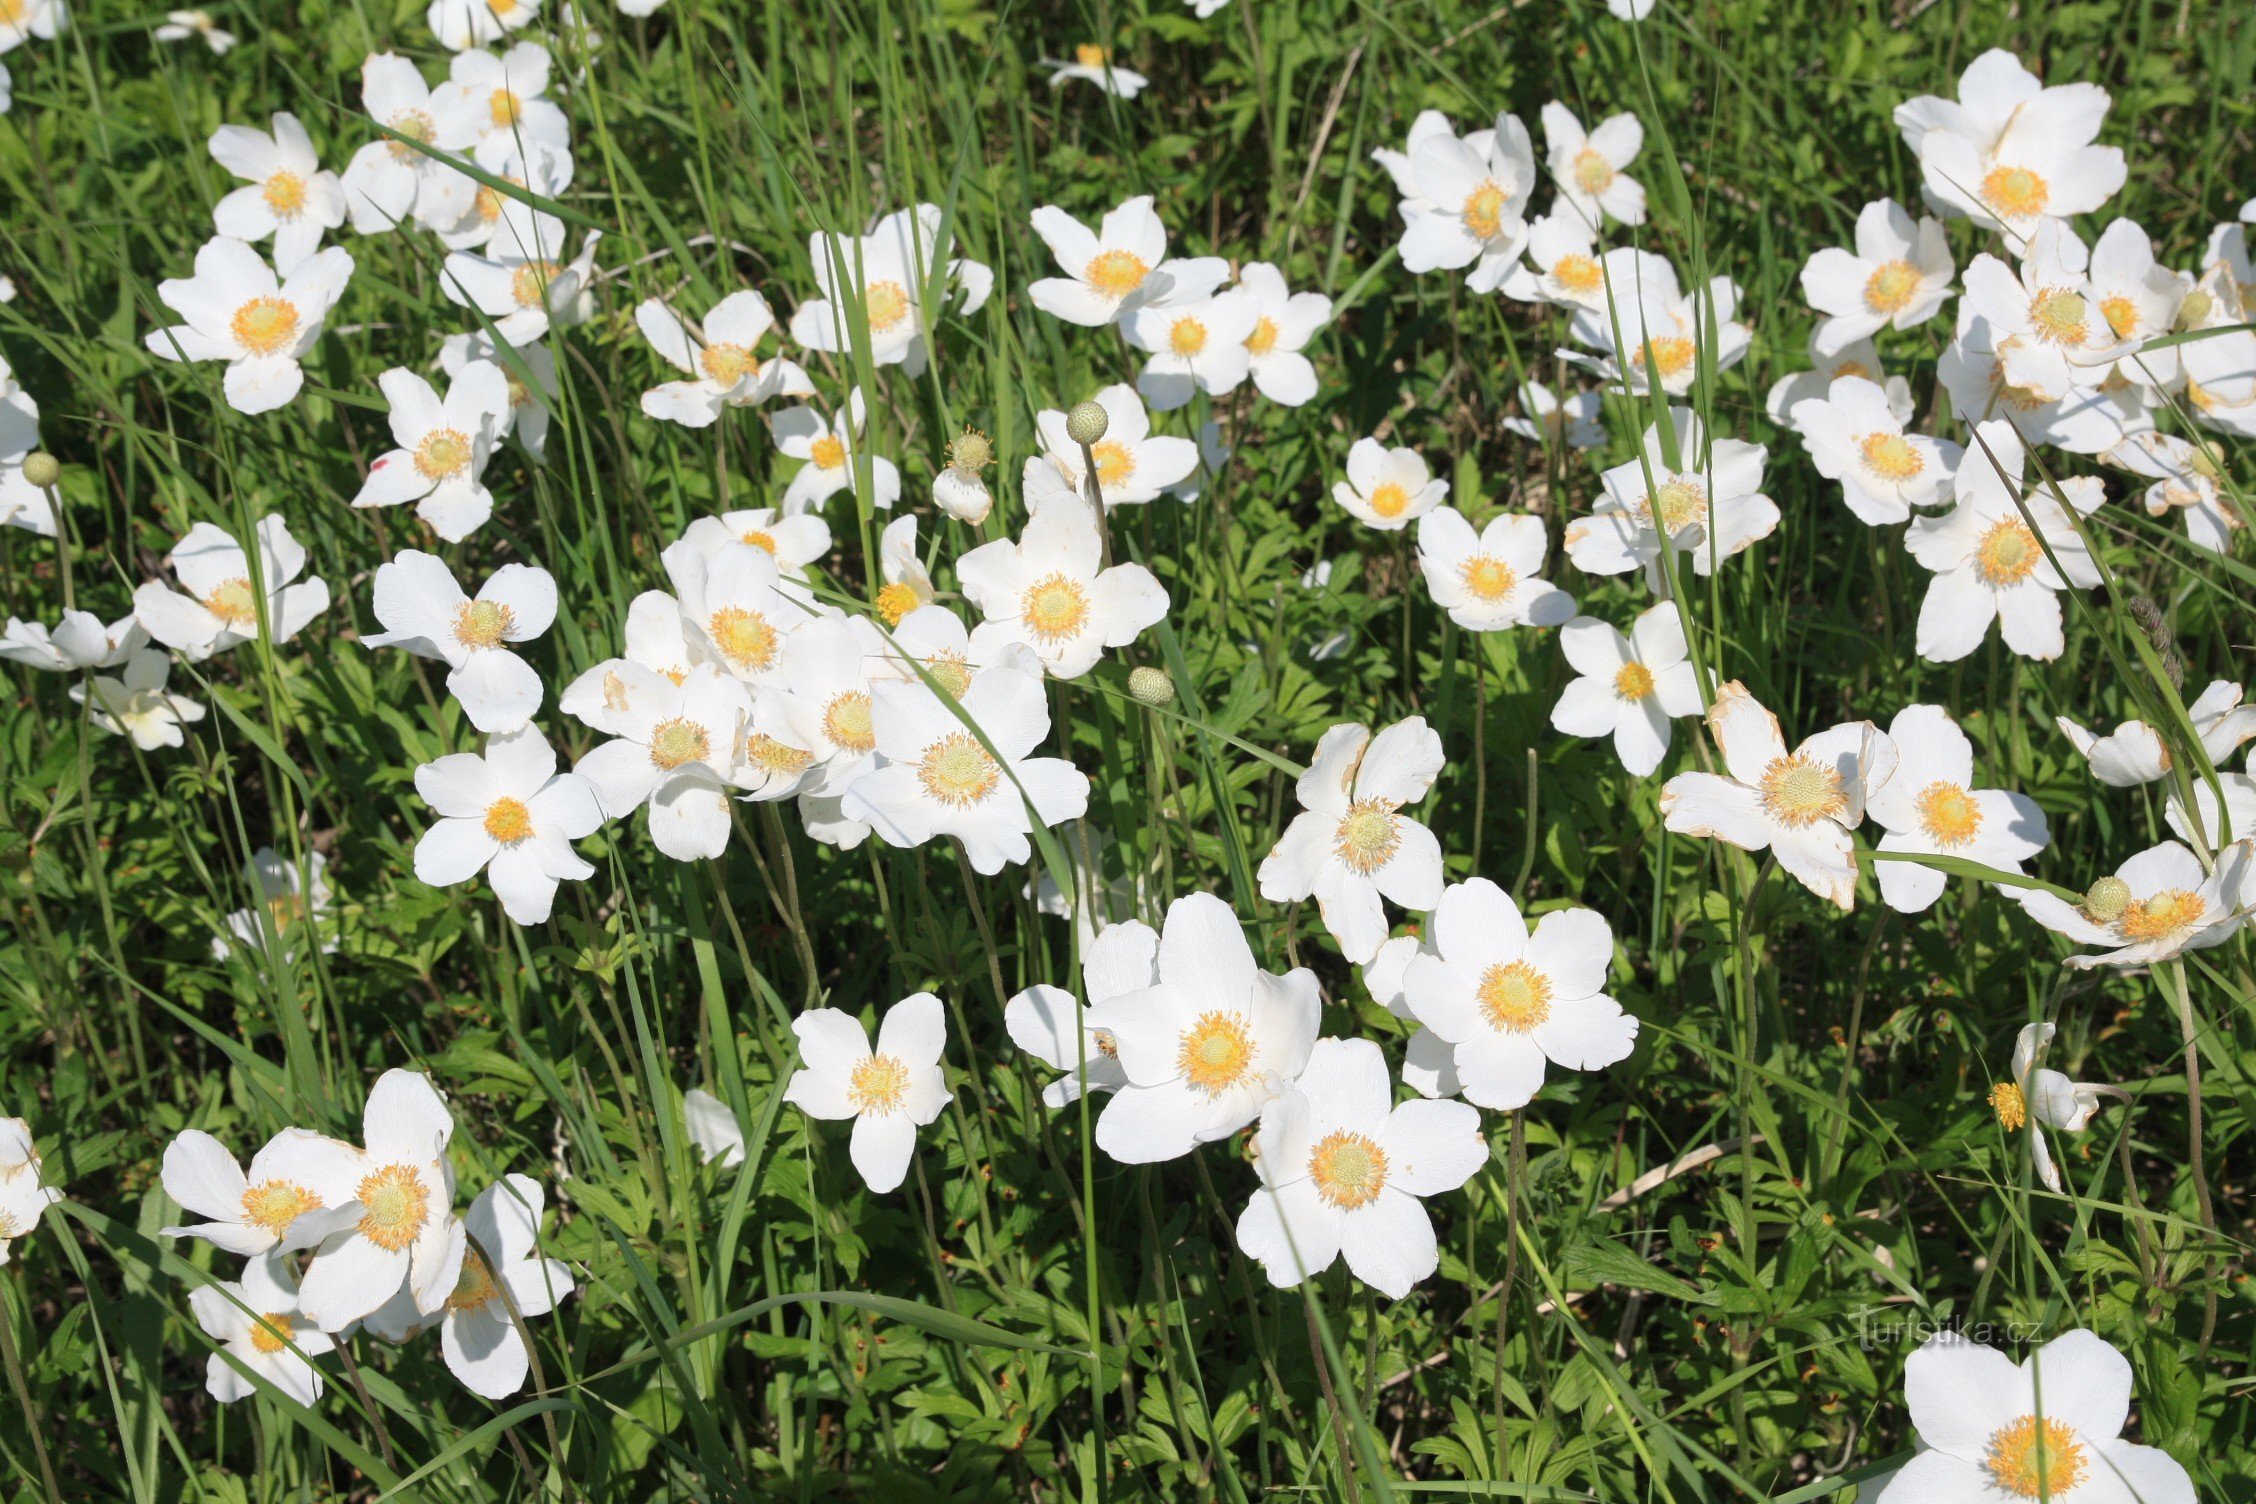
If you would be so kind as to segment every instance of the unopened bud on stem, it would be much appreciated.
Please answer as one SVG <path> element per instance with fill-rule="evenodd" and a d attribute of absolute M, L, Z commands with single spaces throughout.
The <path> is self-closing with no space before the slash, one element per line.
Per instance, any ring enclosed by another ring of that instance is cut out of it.
<path fill-rule="evenodd" d="M 43 451 L 34 451 L 23 457 L 21 472 L 25 481 L 35 487 L 43 490 L 51 488 L 59 481 L 61 467 L 59 461 L 50 453 Z"/>

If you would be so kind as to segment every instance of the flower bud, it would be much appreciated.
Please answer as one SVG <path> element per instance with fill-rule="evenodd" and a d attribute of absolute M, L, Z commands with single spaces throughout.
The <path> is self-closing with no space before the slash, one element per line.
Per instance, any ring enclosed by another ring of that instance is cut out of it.
<path fill-rule="evenodd" d="M 1165 707 L 1172 704 L 1176 697 L 1176 689 L 1170 677 L 1163 670 L 1148 666 L 1140 666 L 1131 671 L 1128 681 L 1129 692 L 1134 699 L 1145 705 L 1153 707 Z"/>
<path fill-rule="evenodd" d="M 1093 446 L 1104 437 L 1109 427 L 1109 415 L 1100 403 L 1092 400 L 1078 403 L 1067 415 L 1066 426 L 1069 438 L 1078 445 L 1085 447 Z"/>
<path fill-rule="evenodd" d="M 59 479 L 61 470 L 60 462 L 51 454 L 44 451 L 36 450 L 23 457 L 21 472 L 25 481 L 35 487 L 43 490 L 53 487 Z"/>
<path fill-rule="evenodd" d="M 2099 878 L 2091 885 L 2084 897 L 2082 906 L 2087 916 L 2101 924 L 2111 923 L 2123 914 L 2132 897 L 2128 884 L 2119 877 L 2110 875 Z"/>

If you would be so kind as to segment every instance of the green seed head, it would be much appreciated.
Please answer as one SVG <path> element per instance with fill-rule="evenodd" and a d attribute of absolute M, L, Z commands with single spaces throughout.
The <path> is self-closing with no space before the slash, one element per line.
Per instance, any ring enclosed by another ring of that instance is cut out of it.
<path fill-rule="evenodd" d="M 1095 401 L 1085 401 L 1076 405 L 1067 415 L 1067 434 L 1075 444 L 1085 447 L 1093 446 L 1104 437 L 1109 427 L 1109 416 L 1103 407 Z"/>
<path fill-rule="evenodd" d="M 2083 907 L 2089 916 L 2099 923 L 2109 923 L 2121 916 L 2131 900 L 2131 891 L 2123 879 L 2110 875 L 2099 878 L 2093 883 L 2085 895 Z"/>
<path fill-rule="evenodd" d="M 1130 694 L 1140 703 L 1154 707 L 1164 707 L 1173 703 L 1177 692 L 1170 677 L 1158 668 L 1144 666 L 1132 669 L 1128 682 Z"/>
<path fill-rule="evenodd" d="M 24 479 L 33 486 L 42 489 L 52 488 L 60 478 L 60 462 L 51 454 L 44 451 L 34 451 L 25 456 L 21 466 Z"/>

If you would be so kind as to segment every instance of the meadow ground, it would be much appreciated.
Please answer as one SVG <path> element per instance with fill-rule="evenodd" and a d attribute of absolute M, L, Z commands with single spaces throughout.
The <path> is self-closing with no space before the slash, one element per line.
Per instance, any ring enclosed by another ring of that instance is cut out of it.
<path fill-rule="evenodd" d="M 2256 296 L 2256 32 L 2234 4 L 1667 0 L 1637 21 L 1592 0 L 1011 4 L 940 0 L 421 5 L 274 0 L 189 21 L 103 4 L 0 0 L 0 612 L 0 1113 L 0 1495 L 23 1500 L 1261 1499 L 2256 1500 L 2255 999 L 2247 741 Z"/>

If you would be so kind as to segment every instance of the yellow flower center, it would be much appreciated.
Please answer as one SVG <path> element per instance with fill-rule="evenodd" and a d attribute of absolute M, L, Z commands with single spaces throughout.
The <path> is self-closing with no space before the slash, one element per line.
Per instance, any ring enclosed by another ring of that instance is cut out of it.
<path fill-rule="evenodd" d="M 421 440 L 413 454 L 416 470 L 427 479 L 435 482 L 462 473 L 469 467 L 472 457 L 472 440 L 459 429 L 443 428 L 432 431 Z"/>
<path fill-rule="evenodd" d="M 969 687 L 971 679 L 971 669 L 964 655 L 952 652 L 940 652 L 924 660 L 925 668 L 935 682 L 951 696 L 960 700 Z"/>
<path fill-rule="evenodd" d="M 529 809 L 520 799 L 504 796 L 490 805 L 484 817 L 483 827 L 487 835 L 499 843 L 510 846 L 532 835 L 533 827 Z"/>
<path fill-rule="evenodd" d="M 2067 1422 L 2025 1416 L 1997 1430 L 1990 1439 L 1983 1464 L 1997 1488 L 2022 1498 L 2060 1499 L 2082 1482 L 2089 1467 L 2082 1445 Z"/>
<path fill-rule="evenodd" d="M 789 777 L 804 771 L 814 760 L 810 751 L 789 745 L 763 733 L 754 733 L 744 738 L 743 753 L 745 760 L 772 776 Z"/>
<path fill-rule="evenodd" d="M 1385 865 L 1400 845 L 1399 822 L 1394 805 L 1385 800 L 1376 798 L 1352 801 L 1335 831 L 1335 852 L 1351 869 L 1367 875 Z"/>
<path fill-rule="evenodd" d="M 1375 487 L 1368 497 L 1368 504 L 1373 512 L 1382 518 L 1391 519 L 1401 516 L 1410 504 L 1410 495 L 1405 487 L 1393 481 L 1386 481 Z"/>
<path fill-rule="evenodd" d="M 1095 69 L 1106 67 L 1109 63 L 1110 49 L 1092 44 L 1078 44 L 1074 50 L 1077 64 L 1081 67 Z"/>
<path fill-rule="evenodd" d="M 873 284 L 868 288 L 864 303 L 871 330 L 883 332 L 890 330 L 902 322 L 912 306 L 906 290 L 899 284 L 886 279 Z"/>
<path fill-rule="evenodd" d="M 1550 270 L 1551 275 L 1561 286 L 1576 294 L 1588 294 L 1597 291 L 1603 285 L 1603 271 L 1595 258 L 1577 253 L 1570 253 L 1556 258 Z"/>
<path fill-rule="evenodd" d="M 397 114 L 388 122 L 389 130 L 414 142 L 428 144 L 435 138 L 436 129 L 434 119 L 422 110 L 408 109 Z M 406 141 L 392 140 L 387 143 L 389 151 L 395 160 L 409 162 L 421 160 L 424 155 Z"/>
<path fill-rule="evenodd" d="M 302 177 L 286 170 L 274 172 L 265 180 L 262 189 L 262 199 L 278 219 L 295 219 L 304 206 L 307 195 L 307 185 Z"/>
<path fill-rule="evenodd" d="M 1840 776 L 1835 769 L 1816 763 L 1805 755 L 1797 753 L 1775 758 L 1761 777 L 1759 792 L 1766 812 L 1780 824 L 1798 829 L 1845 811 L 1847 803 Z"/>
<path fill-rule="evenodd" d="M 240 1199 L 245 1222 L 279 1237 L 300 1214 L 322 1208 L 321 1199 L 309 1190 L 286 1180 L 270 1179 L 249 1186 Z"/>
<path fill-rule="evenodd" d="M 865 691 L 848 691 L 833 698 L 826 708 L 823 722 L 825 733 L 834 745 L 849 751 L 866 753 L 875 747 L 871 695 Z"/>
<path fill-rule="evenodd" d="M 277 296 L 260 296 L 243 303 L 232 316 L 230 327 L 237 344 L 249 355 L 266 356 L 275 354 L 292 343 L 298 331 L 299 315 L 293 303 Z"/>
<path fill-rule="evenodd" d="M 2198 894 L 2184 889 L 2164 890 L 2143 900 L 2133 899 L 2127 903 L 2117 923 L 2124 936 L 2134 941 L 2158 939 L 2192 926 L 2204 916 L 2205 906 Z"/>
<path fill-rule="evenodd" d="M 1114 488 L 1124 484 L 1136 469 L 1136 456 L 1124 443 L 1114 440 L 1104 440 L 1092 447 L 1089 453 L 1095 458 L 1097 478 L 1101 488 Z"/>
<path fill-rule="evenodd" d="M 2009 1133 L 2023 1129 L 2027 1121 L 2027 1110 L 2025 1097 L 2019 1085 L 2009 1081 L 2001 1081 L 1993 1085 L 1988 1099 L 2002 1128 Z"/>
<path fill-rule="evenodd" d="M 454 629 L 458 642 L 467 647 L 478 649 L 491 648 L 500 644 L 514 625 L 514 613 L 509 607 L 500 603 L 481 599 L 467 602 L 457 608 Z"/>
<path fill-rule="evenodd" d="M 2088 329 L 2088 311 L 2085 299 L 2073 290 L 2048 288 L 2040 291 L 2032 300 L 2029 310 L 2030 321 L 2039 339 L 2051 344 L 2078 345 L 2086 340 Z"/>
<path fill-rule="evenodd" d="M 1201 353 L 1207 344 L 1208 332 L 1203 321 L 1192 317 L 1183 317 L 1174 320 L 1170 327 L 1169 346 L 1171 352 L 1180 357 L 1192 357 Z"/>
<path fill-rule="evenodd" d="M 490 1269 L 478 1252 L 474 1249 L 466 1251 L 456 1285 L 445 1303 L 447 1310 L 461 1312 L 479 1310 L 497 1298 L 498 1290 Z"/>
<path fill-rule="evenodd" d="M 256 621 L 256 597 L 248 578 L 236 577 L 223 582 L 204 598 L 203 605 L 229 629 L 240 632 L 255 630 Z"/>
<path fill-rule="evenodd" d="M 1490 1027 L 1511 1034 L 1527 1034 L 1547 1020 L 1550 1012 L 1551 983 L 1548 977 L 1525 960 L 1490 965 L 1483 974 L 1475 996 Z"/>
<path fill-rule="evenodd" d="M 809 460 L 819 468 L 829 470 L 841 468 L 845 464 L 846 452 L 844 442 L 834 434 L 825 433 L 810 444 Z"/>
<path fill-rule="evenodd" d="M 1250 1074 L 1258 1049 L 1252 1037 L 1249 1020 L 1241 1014 L 1210 1010 L 1200 1016 L 1179 1037 L 1177 1061 L 1179 1072 L 1191 1086 L 1213 1097 L 1239 1084 Z"/>
<path fill-rule="evenodd" d="M 1516 574 L 1508 564 L 1489 555 L 1476 555 L 1461 566 L 1462 581 L 1468 592 L 1483 602 L 1494 603 L 1507 597 L 1516 585 Z"/>
<path fill-rule="evenodd" d="M 1614 681 L 1614 690 L 1618 698 L 1631 702 L 1640 701 L 1654 692 L 1655 682 L 1653 675 L 1642 663 L 1632 661 L 1623 665 L 1616 675 Z"/>
<path fill-rule="evenodd" d="M 1258 358 L 1270 354 L 1275 347 L 1279 331 L 1275 321 L 1264 314 L 1257 321 L 1255 329 L 1245 342 L 1245 347 L 1251 355 Z"/>
<path fill-rule="evenodd" d="M 2015 516 L 1995 522 L 1985 533 L 1978 544 L 1976 560 L 1977 571 L 1986 582 L 1995 587 L 2011 586 L 2027 578 L 2042 559 L 2042 546 L 2026 524 Z"/>
<path fill-rule="evenodd" d="M 1573 173 L 1576 184 L 1585 194 L 1596 196 L 1606 191 L 1615 180 L 1616 171 L 1612 163 L 1594 148 L 1586 146 L 1573 158 Z"/>
<path fill-rule="evenodd" d="M 495 128 L 508 128 L 517 124 L 522 118 L 522 105 L 518 96 L 510 90 L 503 88 L 490 91 L 488 103 L 489 119 Z"/>
<path fill-rule="evenodd" d="M 703 727 L 685 717 L 678 717 L 657 725 L 653 730 L 650 742 L 650 759 L 655 766 L 664 771 L 671 771 L 689 763 L 706 759 L 711 751 L 710 737 Z"/>
<path fill-rule="evenodd" d="M 1930 784 L 1917 795 L 1915 801 L 1922 827 L 1939 847 L 1958 847 L 1971 842 L 1980 830 L 1983 820 L 1981 808 L 1966 788 L 1947 781 L 1937 781 Z"/>
<path fill-rule="evenodd" d="M 1853 376 L 1868 380 L 1876 380 L 1878 373 L 1868 368 L 1861 362 L 1852 359 L 1840 362 L 1830 373 L 1830 379 L 1838 379 L 1844 376 Z"/>
<path fill-rule="evenodd" d="M 1663 529 L 1672 535 L 1692 524 L 1705 521 L 1709 511 L 1704 486 L 1697 480 L 1681 477 L 1663 483 L 1658 490 L 1658 513 Z M 1648 524 L 1653 520 L 1656 510 L 1650 497 L 1641 504 L 1640 510 Z"/>
<path fill-rule="evenodd" d="M 2103 299 L 2100 305 L 2102 313 L 2113 333 L 2119 338 L 2130 338 L 2136 331 L 2139 324 L 2139 311 L 2135 302 L 2129 297 L 2120 294 Z"/>
<path fill-rule="evenodd" d="M 1981 189 L 1983 201 L 2002 219 L 2027 219 L 2041 214 L 2049 200 L 2049 186 L 2042 176 L 2025 168 L 1999 166 L 1991 169 L 1985 176 Z"/>
<path fill-rule="evenodd" d="M 859 1061 L 851 1071 L 848 1092 L 849 1099 L 858 1113 L 887 1115 L 899 1109 L 905 1098 L 910 1082 L 910 1071 L 903 1061 L 891 1055 L 872 1054 Z"/>
<path fill-rule="evenodd" d="M 408 1248 L 428 1222 L 430 1197 L 415 1166 L 397 1163 L 384 1166 L 362 1178 L 355 1196 L 364 1211 L 357 1230 L 380 1248 L 393 1252 Z"/>
<path fill-rule="evenodd" d="M 1484 241 L 1496 238 L 1501 232 L 1503 211 L 1508 198 L 1505 190 L 1493 180 L 1485 180 L 1464 200 L 1461 211 L 1466 228 L 1476 239 Z"/>
<path fill-rule="evenodd" d="M 267 1312 L 254 1320 L 247 1335 L 250 1344 L 257 1353 L 270 1356 L 283 1351 L 288 1347 L 294 1318 L 288 1313 Z"/>
<path fill-rule="evenodd" d="M 1862 296 L 1867 309 L 1874 314 L 1892 315 L 1904 308 L 1918 291 L 1921 279 L 1918 269 L 1907 260 L 1897 259 L 1881 264 L 1868 277 Z"/>
<path fill-rule="evenodd" d="M 516 268 L 512 275 L 511 286 L 512 297 L 518 306 L 527 308 L 541 305 L 550 284 L 554 282 L 561 270 L 557 263 L 547 260 L 532 260 Z"/>
<path fill-rule="evenodd" d="M 739 534 L 739 542 L 758 548 L 775 557 L 777 551 L 776 541 L 771 533 L 757 528 L 749 528 Z"/>
<path fill-rule="evenodd" d="M 1322 1200 L 1342 1210 L 1353 1210 L 1376 1200 L 1386 1182 L 1389 1159 L 1382 1147 L 1365 1135 L 1338 1129 L 1315 1144 L 1308 1162 L 1309 1174 Z"/>
<path fill-rule="evenodd" d="M 1054 643 L 1076 635 L 1087 625 L 1091 614 L 1088 594 L 1082 584 L 1060 573 L 1053 573 L 1028 588 L 1021 599 L 1021 618 L 1028 632 L 1047 643 Z"/>
<path fill-rule="evenodd" d="M 1121 299 L 1138 289 L 1149 275 L 1151 269 L 1142 259 L 1125 250 L 1107 249 L 1094 256 L 1084 269 L 1083 280 L 1097 291 L 1112 299 Z"/>
<path fill-rule="evenodd" d="M 496 18 L 505 18 L 515 13 L 519 6 L 519 0 L 487 0 L 488 9 Z"/>
<path fill-rule="evenodd" d="M 731 606 L 714 611 L 708 619 L 707 629 L 714 646 L 731 665 L 740 670 L 765 670 L 775 661 L 781 636 L 760 612 Z"/>
<path fill-rule="evenodd" d="M 1663 380 L 1682 374 L 1692 363 L 1698 348 L 1692 339 L 1681 336 L 1663 336 L 1650 339 L 1653 363 Z M 1631 364 L 1642 371 L 1646 364 L 1646 342 L 1640 341 L 1631 350 Z"/>
<path fill-rule="evenodd" d="M 717 385 L 732 388 L 747 377 L 758 374 L 761 363 L 753 353 L 742 345 L 726 343 L 708 343 L 699 351 L 699 365 L 706 378 Z"/>
<path fill-rule="evenodd" d="M 979 803 L 993 793 L 1001 779 L 1001 770 L 993 757 L 971 735 L 958 731 L 928 745 L 919 763 L 918 778 L 927 795 L 941 803 L 962 809 Z"/>
<path fill-rule="evenodd" d="M 1872 474 L 1888 481 L 1902 482 L 1917 476 L 1922 472 L 1925 463 L 1920 451 L 1899 433 L 1875 432 L 1862 437 L 1859 442 L 1864 467 Z"/>
<path fill-rule="evenodd" d="M 303 896 L 293 893 L 286 893 L 267 901 L 265 907 L 276 936 L 285 935 L 291 926 L 309 917 L 309 910 Z"/>
<path fill-rule="evenodd" d="M 876 596 L 875 608 L 890 626 L 896 625 L 911 611 L 915 610 L 922 603 L 918 592 L 909 584 L 896 582 L 882 587 Z"/>

